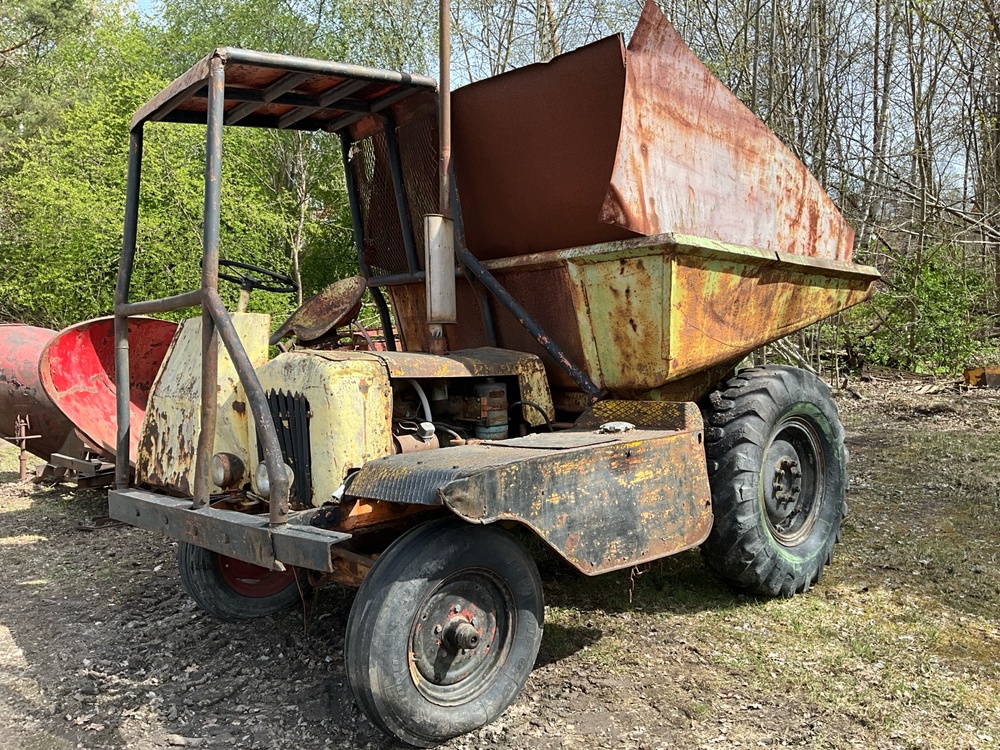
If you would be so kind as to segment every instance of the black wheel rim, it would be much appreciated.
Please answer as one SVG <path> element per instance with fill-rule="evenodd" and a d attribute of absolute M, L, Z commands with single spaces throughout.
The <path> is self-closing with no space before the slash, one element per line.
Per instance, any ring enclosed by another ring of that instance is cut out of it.
<path fill-rule="evenodd" d="M 761 474 L 761 498 L 769 532 L 784 546 L 792 547 L 802 543 L 811 533 L 822 505 L 824 485 L 825 463 L 819 434 L 811 422 L 798 416 L 783 419 L 778 425 L 766 449 Z"/>
<path fill-rule="evenodd" d="M 512 595 L 506 583 L 493 571 L 482 569 L 467 569 L 456 573 L 440 582 L 422 601 L 414 617 L 408 641 L 409 672 L 418 691 L 430 701 L 443 706 L 461 705 L 478 697 L 494 683 L 510 649 L 516 628 L 516 611 Z"/>

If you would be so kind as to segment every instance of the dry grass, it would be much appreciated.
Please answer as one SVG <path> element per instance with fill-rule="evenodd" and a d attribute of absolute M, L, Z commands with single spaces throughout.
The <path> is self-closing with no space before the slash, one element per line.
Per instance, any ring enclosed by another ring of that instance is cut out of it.
<path fill-rule="evenodd" d="M 852 459 L 850 510 L 835 562 L 817 588 L 790 600 L 760 600 L 738 596 L 709 574 L 697 552 L 684 553 L 637 572 L 626 571 L 590 579 L 576 575 L 551 558 L 541 562 L 547 597 L 546 630 L 539 661 L 521 698 L 496 725 L 448 744 L 450 748 L 606 747 L 625 748 L 954 748 L 986 750 L 1000 746 L 1000 455 L 1000 397 L 916 393 L 916 382 L 862 386 L 865 399 L 841 401 Z M 134 545 L 151 544 L 137 533 L 82 538 L 68 530 L 47 544 L 48 518 L 60 529 L 76 517 L 100 510 L 100 494 L 17 489 L 0 483 L 0 518 L 6 526 L 5 558 L 27 585 L 37 576 L 80 588 L 80 601 L 105 590 Z M 0 482 L 16 478 L 17 452 L 0 446 Z M 346 605 L 336 592 L 323 592 L 322 617 L 341 618 Z M 133 585 L 141 593 L 159 580 L 143 569 Z M 205 669 L 217 667 L 206 654 Z"/>
<path fill-rule="evenodd" d="M 633 581 L 625 574 L 589 581 L 561 575 L 549 584 L 549 618 L 567 638 L 594 630 L 601 637 L 572 656 L 582 669 L 593 668 L 625 677 L 652 674 L 658 665 L 684 668 L 696 685 L 674 677 L 676 696 L 700 746 L 744 747 L 794 745 L 818 747 L 939 748 L 992 748 L 1000 746 L 1000 490 L 1000 399 L 949 393 L 933 395 L 914 394 L 915 384 L 871 386 L 867 399 L 842 404 L 852 458 L 850 510 L 835 562 L 816 589 L 790 600 L 760 600 L 736 597 L 709 575 L 694 552 L 656 564 Z"/>

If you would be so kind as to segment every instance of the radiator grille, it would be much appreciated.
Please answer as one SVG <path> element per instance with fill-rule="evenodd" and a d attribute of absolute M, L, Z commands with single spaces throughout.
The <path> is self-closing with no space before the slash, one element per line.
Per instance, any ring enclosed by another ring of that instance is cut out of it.
<path fill-rule="evenodd" d="M 308 401 L 305 396 L 281 390 L 273 391 L 267 393 L 268 405 L 277 430 L 278 439 L 284 461 L 291 467 L 294 473 L 294 479 L 290 493 L 290 500 L 293 505 L 308 507 L 312 505 L 311 451 L 309 425 L 310 410 Z M 263 460 L 262 447 L 258 445 L 259 459 Z"/>

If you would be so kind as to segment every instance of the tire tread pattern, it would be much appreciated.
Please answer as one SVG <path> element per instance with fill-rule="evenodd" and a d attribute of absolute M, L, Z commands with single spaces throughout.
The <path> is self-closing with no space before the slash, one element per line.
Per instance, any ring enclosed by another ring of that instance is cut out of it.
<path fill-rule="evenodd" d="M 840 540 L 841 522 L 846 513 L 847 459 L 843 428 L 826 384 L 814 375 L 798 368 L 766 365 L 742 371 L 709 395 L 704 407 L 706 449 L 715 520 L 712 530 L 701 551 L 710 567 L 744 593 L 769 596 L 789 596 L 803 592 L 819 580 L 824 565 L 832 561 L 834 544 Z M 811 419 L 818 431 L 826 465 L 823 506 L 808 538 L 797 547 L 785 547 L 769 533 L 758 496 L 762 464 L 773 429 L 789 409 L 802 402 L 811 405 Z"/>

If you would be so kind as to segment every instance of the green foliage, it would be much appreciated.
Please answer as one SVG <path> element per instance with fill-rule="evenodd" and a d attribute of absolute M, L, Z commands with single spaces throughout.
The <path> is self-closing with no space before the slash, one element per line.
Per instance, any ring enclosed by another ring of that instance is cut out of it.
<path fill-rule="evenodd" d="M 4 0 L 0 5 L 0 153 L 13 134 L 22 134 L 34 128 L 48 116 L 59 98 L 44 94 L 50 82 L 38 73 L 42 63 L 55 49 L 58 42 L 67 35 L 83 30 L 91 20 L 91 5 L 85 0 Z"/>
<path fill-rule="evenodd" d="M 0 177 L 0 249 L 5 259 L 5 273 L 0 276 L 0 319 L 15 319 L 57 327 L 111 312 L 120 251 L 130 120 L 132 113 L 171 79 L 222 40 L 197 51 L 177 51 L 179 70 L 164 52 L 166 44 L 190 32 L 189 45 L 199 45 L 231 29 L 196 28 L 194 3 L 171 6 L 176 23 L 151 25 L 134 14 L 107 7 L 86 35 L 65 39 L 33 72 L 51 82 L 59 105 L 40 129 L 22 132 L 10 142 Z M 307 295 L 353 270 L 354 254 L 337 138 L 231 127 L 224 132 L 220 255 L 289 273 L 293 244 L 298 250 L 304 272 L 303 287 Z M 153 299 L 199 287 L 205 128 L 152 123 L 145 128 L 142 193 L 131 299 Z M 279 321 L 295 307 L 295 298 L 258 291 L 251 296 L 251 310 L 271 312 Z M 292 41 L 278 32 L 305 28 L 306 22 L 286 14 L 259 33 L 275 35 L 274 45 Z M 212 18 L 236 20 L 253 29 L 252 18 L 271 6 L 293 8 L 289 3 L 230 3 L 256 9 L 230 18 L 221 10 Z M 236 286 L 224 283 L 220 290 L 232 310 L 239 295 Z"/>
<path fill-rule="evenodd" d="M 933 249 L 922 256 L 911 254 L 898 257 L 886 271 L 885 289 L 877 292 L 871 303 L 853 309 L 850 316 L 855 336 L 870 363 L 925 373 L 956 373 L 976 359 L 994 354 L 982 340 L 982 332 L 987 327 L 992 289 L 990 280 L 981 268 L 966 262 L 958 248 L 947 246 Z"/>

